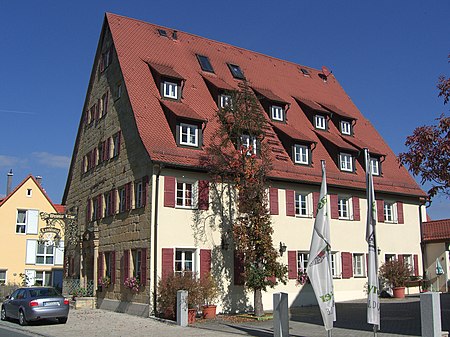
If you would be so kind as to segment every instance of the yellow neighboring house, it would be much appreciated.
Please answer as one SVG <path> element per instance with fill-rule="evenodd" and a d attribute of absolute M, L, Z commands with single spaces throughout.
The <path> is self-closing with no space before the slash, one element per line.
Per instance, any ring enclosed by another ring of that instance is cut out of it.
<path fill-rule="evenodd" d="M 40 179 L 29 175 L 11 192 L 11 171 L 8 175 L 8 185 L 6 198 L 0 199 L 0 284 L 18 284 L 22 282 L 21 274 L 27 276 L 27 285 L 52 285 L 60 289 L 62 289 L 64 252 L 64 242 L 62 236 L 57 248 L 50 240 L 39 244 L 41 229 L 47 226 L 47 222 L 41 219 L 40 213 L 64 213 L 64 206 L 53 204 L 39 183 Z"/>

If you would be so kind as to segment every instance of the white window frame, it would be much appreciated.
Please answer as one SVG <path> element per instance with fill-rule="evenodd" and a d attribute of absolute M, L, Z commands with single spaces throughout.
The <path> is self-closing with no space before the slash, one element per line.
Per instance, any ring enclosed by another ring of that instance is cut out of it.
<path fill-rule="evenodd" d="M 199 142 L 198 138 L 198 126 L 196 125 L 184 123 L 180 123 L 179 126 L 179 143 L 182 145 L 197 147 Z M 186 141 L 183 140 L 183 136 L 186 136 Z"/>
<path fill-rule="evenodd" d="M 326 130 L 326 117 L 322 115 L 315 115 L 314 118 L 315 124 L 315 128 L 323 130 Z"/>
<path fill-rule="evenodd" d="M 7 269 L 0 269 L 0 285 L 5 285 L 7 282 Z M 2 277 L 2 275 L 4 272 L 4 277 Z"/>
<path fill-rule="evenodd" d="M 340 123 L 341 129 L 341 133 L 344 135 L 351 135 L 351 123 L 347 121 L 341 121 Z"/>
<path fill-rule="evenodd" d="M 27 197 L 32 197 L 32 191 L 34 191 L 30 188 L 28 188 L 26 194 Z"/>
<path fill-rule="evenodd" d="M 118 132 L 112 136 L 112 142 L 113 154 L 112 159 L 120 154 L 120 133 Z"/>
<path fill-rule="evenodd" d="M 347 153 L 342 153 L 342 151 L 339 155 L 340 169 L 341 171 L 352 172 L 353 172 L 353 157 L 351 154 Z"/>
<path fill-rule="evenodd" d="M 311 204 L 312 206 L 311 199 L 311 193 L 299 192 L 295 191 L 295 213 L 297 217 L 312 217 Z M 302 205 L 303 203 L 303 207 L 301 207 Z"/>
<path fill-rule="evenodd" d="M 294 147 L 294 162 L 297 164 L 309 165 L 309 147 L 305 145 L 295 144 Z"/>
<path fill-rule="evenodd" d="M 396 254 L 386 254 L 388 253 L 384 254 L 384 256 L 385 262 L 392 261 L 396 260 L 397 256 L 396 258 Z"/>
<path fill-rule="evenodd" d="M 36 270 L 35 273 L 34 280 L 34 284 L 32 285 L 45 286 L 51 286 L 52 284 L 52 272 L 50 271 L 40 271 Z M 46 278 L 48 282 L 44 282 L 46 281 Z M 47 278 L 48 276 L 48 280 Z"/>
<path fill-rule="evenodd" d="M 55 246 L 46 246 L 45 244 L 41 244 L 37 243 L 36 248 L 36 265 L 54 265 L 55 263 Z M 39 252 L 40 247 L 44 247 L 43 253 Z M 43 258 L 43 263 L 38 262 L 38 258 Z M 51 258 L 51 263 L 47 262 L 47 258 Z M 51 253 L 48 252 L 49 249 L 51 249 Z"/>
<path fill-rule="evenodd" d="M 353 256 L 352 260 L 353 274 L 354 277 L 365 277 L 365 255 L 362 253 L 354 253 Z"/>
<path fill-rule="evenodd" d="M 194 274 L 197 272 L 196 249 L 188 248 L 176 248 L 175 250 L 174 263 L 175 261 L 174 269 L 175 273 L 187 272 L 191 272 Z M 190 261 L 186 256 L 186 253 L 190 253 L 191 257 Z M 188 263 L 192 263 L 191 264 L 190 270 L 186 267 Z"/>
<path fill-rule="evenodd" d="M 352 208 L 352 198 L 345 196 L 338 196 L 338 209 L 339 219 L 347 220 L 351 220 L 353 219 Z"/>
<path fill-rule="evenodd" d="M 118 209 L 119 213 L 124 212 L 125 212 L 127 207 L 126 202 L 126 187 L 124 186 L 120 186 L 122 187 L 118 188 Z"/>
<path fill-rule="evenodd" d="M 142 260 L 142 250 L 140 249 L 132 249 L 131 252 L 132 271 L 131 275 L 136 278 L 140 280 L 141 282 L 143 281 L 141 277 L 141 269 L 143 261 Z"/>
<path fill-rule="evenodd" d="M 271 108 L 271 116 L 272 120 L 280 121 L 284 121 L 284 108 L 280 106 L 274 105 L 272 105 Z"/>
<path fill-rule="evenodd" d="M 340 278 L 341 276 L 341 267 L 339 255 L 339 252 L 330 252 L 331 267 L 332 277 L 335 278 Z"/>
<path fill-rule="evenodd" d="M 220 94 L 219 97 L 219 104 L 220 108 L 232 107 L 232 99 L 231 95 L 224 94 Z"/>
<path fill-rule="evenodd" d="M 380 162 L 378 158 L 371 157 L 370 159 L 370 163 L 371 171 L 372 175 L 377 176 L 381 175 L 380 174 Z"/>
<path fill-rule="evenodd" d="M 168 81 L 164 81 L 163 84 L 163 97 L 174 99 L 178 99 L 178 84 L 173 82 Z"/>
<path fill-rule="evenodd" d="M 181 180 L 177 179 L 176 183 L 175 198 L 175 207 L 178 208 L 195 209 L 197 206 L 196 200 L 197 200 L 197 181 Z M 190 199 L 188 195 L 190 191 Z"/>
<path fill-rule="evenodd" d="M 144 188 L 143 186 L 144 184 L 142 180 L 141 180 L 134 182 L 134 196 L 135 208 L 141 208 L 143 205 L 143 196 Z"/>
<path fill-rule="evenodd" d="M 252 151 L 247 151 L 247 155 L 250 155 L 255 154 L 256 156 L 257 150 L 257 140 L 256 136 L 251 136 L 247 134 L 243 134 L 240 138 L 241 142 L 241 145 L 245 147 L 245 149 L 248 149 L 252 144 Z"/>
<path fill-rule="evenodd" d="M 28 217 L 27 210 L 22 209 L 18 209 L 16 215 L 16 226 L 15 233 L 18 234 L 26 234 L 27 230 L 27 219 Z M 24 212 L 25 214 L 24 222 L 19 222 L 19 214 L 20 212 Z"/>
<path fill-rule="evenodd" d="M 297 251 L 297 268 L 298 272 L 306 272 L 307 265 L 309 260 L 309 252 L 305 251 Z"/>
<path fill-rule="evenodd" d="M 414 275 L 414 262 L 413 255 L 411 254 L 402 254 L 404 263 L 408 266 L 410 271 L 410 275 Z"/>
<path fill-rule="evenodd" d="M 393 202 L 388 201 L 384 201 L 383 211 L 384 217 L 384 222 L 387 223 L 398 223 L 397 212 L 396 204 Z"/>

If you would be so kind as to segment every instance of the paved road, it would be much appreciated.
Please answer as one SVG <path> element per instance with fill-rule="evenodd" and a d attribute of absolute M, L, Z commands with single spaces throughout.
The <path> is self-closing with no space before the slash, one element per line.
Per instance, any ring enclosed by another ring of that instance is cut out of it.
<path fill-rule="evenodd" d="M 233 323 L 228 320 L 213 320 L 196 323 L 194 327 L 183 328 L 153 319 L 138 317 L 101 310 L 71 310 L 67 324 L 58 324 L 54 322 L 38 322 L 26 327 L 19 326 L 17 322 L 0 322 L 0 326 L 26 333 L 31 333 L 35 336 L 63 337 L 76 337 L 80 336 L 93 337 L 131 337 L 171 337 L 175 336 L 192 337 L 219 337 L 242 336 L 273 337 L 273 321 L 257 322 Z M 421 336 L 420 317 L 420 303 L 418 297 L 410 297 L 404 300 L 388 299 L 382 299 L 381 310 L 381 330 L 378 334 L 379 337 Z M 374 336 L 371 327 L 366 322 L 366 316 L 365 301 L 354 301 L 337 304 L 337 321 L 333 330 L 333 337 L 364 337 Z M 322 325 L 321 317 L 317 307 L 294 308 L 291 312 L 290 329 L 290 337 L 322 337 L 326 335 Z M 450 294 L 442 294 L 441 298 L 442 316 L 442 327 L 444 331 L 450 331 Z"/>

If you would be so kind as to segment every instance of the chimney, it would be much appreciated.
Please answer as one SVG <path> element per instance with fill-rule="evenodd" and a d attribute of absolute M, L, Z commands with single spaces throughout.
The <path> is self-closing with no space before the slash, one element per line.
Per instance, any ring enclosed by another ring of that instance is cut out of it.
<path fill-rule="evenodd" d="M 39 185 L 42 186 L 42 176 L 39 176 L 39 175 L 35 177 L 36 180 Z"/>
<path fill-rule="evenodd" d="M 7 183 L 6 196 L 8 196 L 11 192 L 12 184 L 13 172 L 11 168 L 10 172 L 7 173 Z"/>
<path fill-rule="evenodd" d="M 177 30 L 175 30 L 172 32 L 172 36 L 173 40 L 177 40 Z"/>

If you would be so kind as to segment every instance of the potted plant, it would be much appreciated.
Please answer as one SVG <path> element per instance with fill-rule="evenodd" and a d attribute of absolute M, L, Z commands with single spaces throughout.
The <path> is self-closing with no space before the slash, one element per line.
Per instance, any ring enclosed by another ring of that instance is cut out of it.
<path fill-rule="evenodd" d="M 402 261 L 396 260 L 386 261 L 379 269 L 380 277 L 384 278 L 392 287 L 394 297 L 399 298 L 403 298 L 405 295 L 405 285 L 406 281 L 410 278 L 411 272 L 409 266 Z"/>
<path fill-rule="evenodd" d="M 216 308 L 217 306 L 213 303 L 219 298 L 219 289 L 217 283 L 210 273 L 208 272 L 201 277 L 199 282 L 199 286 L 200 290 L 199 294 L 201 302 L 203 318 L 208 319 L 212 319 L 216 317 Z"/>
<path fill-rule="evenodd" d="M 130 289 L 131 291 L 136 293 L 139 292 L 140 284 L 139 279 L 138 279 L 135 277 L 129 277 L 124 280 L 124 286 Z"/>
<path fill-rule="evenodd" d="M 98 285 L 100 292 L 103 289 L 108 288 L 111 283 L 111 281 L 109 277 L 107 276 L 102 276 L 104 277 L 99 277 L 98 281 Z"/>

